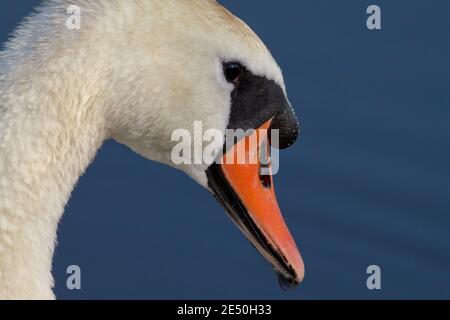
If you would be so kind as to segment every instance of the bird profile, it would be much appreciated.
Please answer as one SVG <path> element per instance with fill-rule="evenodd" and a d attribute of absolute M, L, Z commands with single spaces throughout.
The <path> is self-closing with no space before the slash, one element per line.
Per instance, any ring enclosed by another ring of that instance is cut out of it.
<path fill-rule="evenodd" d="M 299 131 L 298 122 L 287 96 L 283 75 L 267 47 L 247 25 L 214 0 L 47 0 L 18 27 L 0 55 L 0 299 L 54 299 L 51 267 L 58 225 L 74 187 L 106 140 L 113 139 L 146 158 L 185 172 L 214 196 L 253 245 L 272 265 L 285 288 L 296 287 L 304 278 L 304 266 L 298 249 L 282 217 L 270 175 L 261 176 L 261 170 L 271 166 L 260 162 L 237 164 L 220 161 L 231 157 L 238 150 L 244 150 L 246 155 L 258 154 L 269 149 L 260 138 L 256 144 L 249 144 L 258 132 L 278 131 L 280 149 L 289 147 L 296 141 Z M 219 139 L 207 145 L 201 143 L 202 152 L 207 146 L 219 161 L 195 163 L 173 161 L 173 150 L 177 143 L 172 138 L 175 131 L 181 129 L 192 131 L 195 123 L 201 123 L 204 129 L 213 129 L 225 136 L 228 129 L 249 131 L 225 149 L 224 140 Z M 80 28 L 67 28 L 67 20 L 71 16 L 70 5 L 79 8 Z M 266 140 L 274 144 L 275 136 L 268 135 Z"/>

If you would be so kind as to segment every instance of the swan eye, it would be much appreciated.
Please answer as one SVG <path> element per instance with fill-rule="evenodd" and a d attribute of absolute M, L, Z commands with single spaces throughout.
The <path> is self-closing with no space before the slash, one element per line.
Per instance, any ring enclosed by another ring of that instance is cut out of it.
<path fill-rule="evenodd" d="M 224 66 L 224 74 L 227 81 L 236 85 L 238 85 L 240 81 L 242 75 L 245 69 L 240 63 L 231 62 L 229 63 L 225 63 Z"/>

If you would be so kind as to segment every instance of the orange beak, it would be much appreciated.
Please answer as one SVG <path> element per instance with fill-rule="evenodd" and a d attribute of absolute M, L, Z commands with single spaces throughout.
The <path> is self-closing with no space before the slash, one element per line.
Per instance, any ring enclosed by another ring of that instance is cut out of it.
<path fill-rule="evenodd" d="M 276 197 L 273 185 L 273 179 L 271 175 L 262 175 L 262 169 L 270 170 L 270 165 L 262 164 L 261 155 L 266 154 L 270 151 L 269 139 L 267 133 L 270 127 L 271 120 L 249 135 L 240 140 L 223 155 L 219 164 L 212 165 L 208 170 L 209 184 L 218 199 L 229 213 L 232 219 L 260 253 L 272 264 L 280 279 L 280 283 L 284 289 L 294 288 L 304 279 L 304 265 L 298 249 L 290 233 L 282 216 Z M 242 151 L 245 156 L 245 161 L 239 161 L 238 151 L 242 159 Z"/>

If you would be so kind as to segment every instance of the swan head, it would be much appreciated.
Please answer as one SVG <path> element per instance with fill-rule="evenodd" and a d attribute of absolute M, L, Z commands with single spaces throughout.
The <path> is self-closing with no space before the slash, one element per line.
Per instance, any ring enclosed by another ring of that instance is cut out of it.
<path fill-rule="evenodd" d="M 281 215 L 275 196 L 271 177 L 261 177 L 261 160 L 252 163 L 226 164 L 223 160 L 241 147 L 247 155 L 264 153 L 263 139 L 252 140 L 257 133 L 278 129 L 279 150 L 288 147 L 294 143 L 299 132 L 298 123 L 287 97 L 282 72 L 264 44 L 247 25 L 213 0 L 193 0 L 189 1 L 149 1 L 148 17 L 136 18 L 135 29 L 123 31 L 128 46 L 120 46 L 112 53 L 120 63 L 112 67 L 110 78 L 110 109 L 111 137 L 149 159 L 163 163 L 184 171 L 213 194 L 228 212 L 233 220 L 261 254 L 272 264 L 284 285 L 294 287 L 303 280 L 304 270 L 302 259 Z M 234 139 L 228 144 L 227 131 L 241 129 L 247 134 Z M 251 141 L 258 141 L 252 147 L 244 144 Z M 174 155 L 181 156 L 182 161 L 174 160 Z M 200 149 L 200 159 L 195 157 Z M 267 141 L 272 139 L 268 132 Z"/>

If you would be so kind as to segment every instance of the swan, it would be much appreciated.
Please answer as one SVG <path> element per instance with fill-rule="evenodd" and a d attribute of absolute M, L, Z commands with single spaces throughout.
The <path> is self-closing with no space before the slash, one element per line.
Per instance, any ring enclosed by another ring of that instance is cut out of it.
<path fill-rule="evenodd" d="M 212 163 L 174 164 L 171 155 L 176 142 L 171 139 L 172 133 L 179 128 L 191 128 L 194 121 L 200 121 L 205 128 L 213 128 L 225 133 L 227 129 L 279 129 L 279 149 L 287 148 L 294 143 L 299 131 L 297 119 L 287 97 L 282 72 L 267 48 L 252 30 L 215 0 L 46 0 L 16 31 L 0 55 L 0 299 L 55 299 L 51 269 L 58 224 L 73 189 L 105 140 L 114 139 L 146 158 L 182 170 L 214 195 L 252 244 L 273 266 L 285 286 L 294 287 L 302 281 L 304 274 L 303 261 L 281 215 L 270 180 L 263 183 L 258 173 L 259 166 Z M 80 10 L 80 28 L 67 28 L 68 6 L 78 6 Z M 246 136 L 227 149 L 218 141 L 207 146 L 223 157 L 250 137 Z"/>

